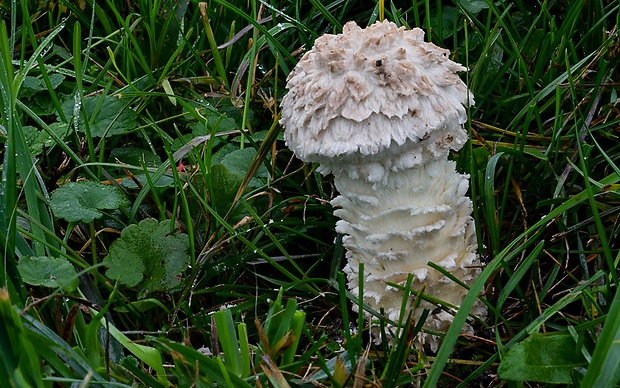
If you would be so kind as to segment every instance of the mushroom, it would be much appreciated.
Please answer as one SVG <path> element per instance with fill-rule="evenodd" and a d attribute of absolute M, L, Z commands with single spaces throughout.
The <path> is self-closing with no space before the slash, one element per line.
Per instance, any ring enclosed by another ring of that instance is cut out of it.
<path fill-rule="evenodd" d="M 396 323 L 399 319 L 404 292 L 388 283 L 405 285 L 410 273 L 414 276 L 412 288 L 454 306 L 460 305 L 468 290 L 426 264 L 432 261 L 469 286 L 480 272 L 471 200 L 467 196 L 469 175 L 457 173 L 455 162 L 448 159 L 450 150 L 459 150 L 469 138 L 463 126 L 467 119 L 466 107 L 473 103 L 473 97 L 456 73 L 467 69 L 449 58 L 449 51 L 423 41 L 424 33 L 419 27 L 409 30 L 384 20 L 363 29 L 348 21 L 340 35 L 325 35 L 317 39 L 313 48 L 304 55 L 287 79 L 288 92 L 281 102 L 285 142 L 300 160 L 320 163 L 318 170 L 323 174 L 333 174 L 335 185 L 340 194 L 331 201 L 339 220 L 335 230 L 343 235 L 343 243 L 347 250 L 347 264 L 344 269 L 351 294 L 359 296 L 359 264 L 364 263 L 363 301 L 378 312 L 382 307 L 388 318 Z M 413 312 L 413 319 L 419 319 L 424 308 L 431 310 L 424 327 L 433 331 L 445 332 L 454 318 L 449 309 L 443 310 L 424 300 Z M 425 333 L 421 338 L 435 351 L 439 343 L 438 338 Z M 486 317 L 486 309 L 478 304 L 472 313 L 482 318 Z M 410 296 L 406 313 L 413 308 L 414 298 Z"/>

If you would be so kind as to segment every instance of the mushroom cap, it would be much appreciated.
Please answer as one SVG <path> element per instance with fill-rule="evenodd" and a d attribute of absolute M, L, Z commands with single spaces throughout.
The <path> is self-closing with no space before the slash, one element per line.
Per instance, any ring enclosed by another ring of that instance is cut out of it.
<path fill-rule="evenodd" d="M 325 35 L 317 39 L 313 48 L 305 54 L 288 77 L 287 87 L 289 91 L 282 101 L 282 124 L 285 128 L 285 142 L 301 160 L 312 162 L 328 163 L 323 168 L 324 174 L 333 169 L 328 164 L 335 163 L 363 163 L 366 156 L 374 161 L 383 157 L 379 155 L 391 147 L 389 169 L 406 154 L 411 157 L 411 149 L 424 140 L 430 140 L 423 153 L 436 157 L 444 156 L 451 149 L 459 150 L 468 138 L 462 125 L 467 119 L 466 106 L 473 103 L 473 98 L 456 72 L 466 70 L 463 66 L 449 59 L 449 51 L 423 41 L 424 32 L 418 28 L 407 30 L 385 20 L 362 30 L 353 22 L 348 22 L 340 35 Z"/>

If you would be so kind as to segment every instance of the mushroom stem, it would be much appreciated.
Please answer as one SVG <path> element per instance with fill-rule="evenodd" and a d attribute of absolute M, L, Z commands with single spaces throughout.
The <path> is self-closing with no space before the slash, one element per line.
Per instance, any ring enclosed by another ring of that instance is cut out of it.
<path fill-rule="evenodd" d="M 326 35 L 316 40 L 314 47 L 305 54 L 288 78 L 289 91 L 282 101 L 282 121 L 286 143 L 301 160 L 320 163 L 319 170 L 322 174 L 332 173 L 340 195 L 331 201 L 339 218 L 336 228 L 343 236 L 348 262 L 345 269 L 352 294 L 359 295 L 359 263 L 365 264 L 363 301 L 379 312 L 382 307 L 391 321 L 398 321 L 405 292 L 388 283 L 404 285 L 410 273 L 414 276 L 413 288 L 453 306 L 459 306 L 467 292 L 466 288 L 426 264 L 432 261 L 468 286 L 480 272 L 474 223 L 471 216 L 472 202 L 467 198 L 468 176 L 457 172 L 453 161 L 447 160 L 450 150 L 458 151 L 469 139 L 463 125 L 467 119 L 465 107 L 474 102 L 466 86 L 455 73 L 466 69 L 448 58 L 449 52 L 423 40 L 423 31 L 419 29 L 407 30 L 385 20 L 362 30 L 353 22 L 346 23 L 341 35 Z M 453 315 L 424 300 L 412 317 L 419 320 L 423 307 L 432 310 L 423 327 L 435 331 L 445 331 L 452 321 Z M 438 338 L 424 334 L 420 337 L 436 351 Z M 472 313 L 481 318 L 487 316 L 484 307 L 477 305 Z M 407 311 L 414 307 L 413 299 L 408 301 Z"/>
<path fill-rule="evenodd" d="M 386 182 L 374 183 L 361 179 L 353 179 L 347 174 L 334 173 L 334 181 L 340 195 L 331 201 L 332 205 L 339 208 L 333 213 L 340 218 L 335 229 L 344 234 L 343 243 L 347 250 L 347 263 L 344 270 L 348 277 L 348 285 L 353 295 L 358 296 L 359 264 L 364 262 L 364 302 L 377 311 L 383 308 L 387 317 L 394 322 L 399 322 L 404 291 L 387 284 L 391 282 L 405 287 L 409 273 L 414 275 L 413 290 L 425 289 L 425 293 L 443 301 L 447 305 L 459 306 L 468 290 L 448 279 L 440 272 L 428 266 L 427 262 L 433 262 L 464 282 L 469 283 L 477 276 L 480 270 L 475 251 L 477 247 L 474 223 L 471 215 L 473 202 L 466 196 L 469 176 L 456 172 L 455 162 L 444 159 L 434 159 L 418 167 L 390 173 Z M 451 323 L 452 315 L 442 312 L 429 314 L 425 327 L 434 331 L 445 332 Z M 418 320 L 424 308 L 436 310 L 436 306 L 424 301 L 413 313 L 414 322 Z M 408 310 L 414 306 L 412 296 L 408 302 Z"/>

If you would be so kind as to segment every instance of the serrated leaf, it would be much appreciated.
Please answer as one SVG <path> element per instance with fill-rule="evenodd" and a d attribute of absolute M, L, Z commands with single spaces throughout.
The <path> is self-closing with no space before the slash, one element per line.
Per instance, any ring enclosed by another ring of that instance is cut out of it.
<path fill-rule="evenodd" d="M 570 334 L 554 335 L 544 335 L 534 332 L 530 337 L 510 348 L 498 368 L 498 376 L 504 380 L 537 382 L 557 384 L 572 384 L 572 370 L 577 367 L 585 367 L 587 363 L 576 342 Z"/>
<path fill-rule="evenodd" d="M 34 95 L 35 93 L 48 90 L 48 88 L 43 79 L 38 77 L 26 76 L 24 80 L 20 89 L 20 98 L 28 98 Z M 49 77 L 52 88 L 55 89 L 64 81 L 65 77 L 60 74 L 51 74 Z"/>
<path fill-rule="evenodd" d="M 229 131 L 239 129 L 239 125 L 231 116 L 235 114 L 239 115 L 237 108 L 229 109 L 225 107 L 216 108 L 204 100 L 198 102 L 194 101 L 188 103 L 183 110 L 187 113 L 186 117 L 200 117 L 207 120 L 208 134 L 212 130 L 219 132 Z M 194 110 L 192 111 L 187 108 L 192 107 Z M 201 126 L 204 127 L 201 121 Z"/>
<path fill-rule="evenodd" d="M 443 34 L 442 39 L 445 39 L 453 35 L 454 32 L 462 27 L 457 24 L 455 27 L 455 22 L 457 19 L 457 8 L 450 6 L 444 6 L 440 15 L 434 14 L 430 18 L 430 24 L 433 29 L 439 30 L 439 26 L 441 25 Z M 441 24 L 440 21 L 440 17 L 441 19 Z"/>
<path fill-rule="evenodd" d="M 51 196 L 50 205 L 55 215 L 70 222 L 75 222 L 79 221 L 88 223 L 96 219 L 100 218 L 103 214 L 101 210 L 117 209 L 128 204 L 127 200 L 123 195 L 116 187 L 106 185 L 96 182 L 70 182 L 55 190 Z"/>
<path fill-rule="evenodd" d="M 486 1 L 482 0 L 461 0 L 459 4 L 461 6 L 467 11 L 470 13 L 475 15 L 484 9 L 488 9 L 489 7 Z"/>
<path fill-rule="evenodd" d="M 137 166 L 156 167 L 161 164 L 161 158 L 150 151 L 136 147 L 122 147 L 113 149 L 110 154 L 109 161 L 113 163 L 119 162 L 130 165 Z"/>
<path fill-rule="evenodd" d="M 137 225 L 130 225 L 122 230 L 121 237 L 111 245 L 109 254 L 105 258 L 103 262 L 108 268 L 106 274 L 109 278 L 118 280 L 125 285 L 139 288 L 139 298 L 142 298 L 149 292 L 170 290 L 180 284 L 180 274 L 188 267 L 189 259 L 187 252 L 189 245 L 188 235 L 181 233 L 170 234 L 170 220 L 159 222 L 154 219 L 147 219 L 142 221 Z"/>
<path fill-rule="evenodd" d="M 174 178 L 168 175 L 163 175 L 156 181 L 152 183 L 156 188 L 160 188 L 173 187 L 175 183 Z M 136 184 L 132 178 L 126 178 L 121 181 L 121 185 L 129 189 L 136 189 L 140 187 Z M 138 180 L 142 186 L 147 186 L 149 183 L 147 177 L 143 174 L 138 174 L 133 177 Z"/>
<path fill-rule="evenodd" d="M 45 130 L 40 130 L 31 126 L 24 126 L 23 129 L 25 138 L 31 153 L 34 156 L 41 154 L 44 146 L 48 148 L 56 144 L 54 140 Z M 57 122 L 49 125 L 50 129 L 60 138 L 63 139 L 68 134 L 69 128 L 68 124 Z"/>
<path fill-rule="evenodd" d="M 77 289 L 79 282 L 76 270 L 70 262 L 64 258 L 59 258 L 43 256 L 39 257 L 24 257 L 19 260 L 18 265 L 18 269 L 24 282 L 33 285 L 37 285 L 54 288 L 61 287 L 67 291 L 73 291 Z"/>
<path fill-rule="evenodd" d="M 242 179 L 245 175 L 256 154 L 256 150 L 253 148 L 246 148 L 232 151 L 224 150 L 222 152 L 218 152 L 213 158 L 215 164 L 220 164 L 225 167 L 228 173 Z M 268 177 L 268 170 L 262 165 L 255 176 L 260 177 Z M 255 181 L 254 184 L 259 184 L 259 181 Z"/>
<path fill-rule="evenodd" d="M 29 101 L 29 106 L 37 115 L 42 116 L 57 114 L 57 110 L 54 104 L 52 97 L 47 93 L 36 93 L 33 98 L 33 99 Z"/>
<path fill-rule="evenodd" d="M 230 152 L 224 150 L 215 155 L 213 159 L 215 163 L 212 167 L 212 186 L 214 191 L 213 200 L 217 208 L 222 211 L 227 211 L 232 204 L 238 189 L 242 182 L 256 154 L 256 150 L 252 148 L 244 148 L 246 149 L 237 150 Z M 268 172 L 264 166 L 261 166 L 256 175 L 260 177 L 267 176 Z M 250 183 L 249 188 L 260 186 L 260 181 L 254 178 Z"/>
<path fill-rule="evenodd" d="M 90 133 L 92 137 L 108 137 L 116 135 L 124 134 L 134 129 L 138 126 L 137 113 L 128 106 L 128 100 L 122 99 L 107 95 L 105 96 L 98 95 L 90 97 L 83 98 L 83 110 L 80 111 L 79 122 L 79 131 L 84 132 L 86 131 L 85 121 L 89 123 Z M 75 103 L 73 99 L 68 99 L 63 104 L 62 109 L 68 119 L 72 118 L 74 114 Z"/>

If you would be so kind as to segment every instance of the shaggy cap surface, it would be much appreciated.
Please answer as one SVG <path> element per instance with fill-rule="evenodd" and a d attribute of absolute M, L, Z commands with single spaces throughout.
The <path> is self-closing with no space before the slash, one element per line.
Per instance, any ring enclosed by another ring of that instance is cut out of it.
<path fill-rule="evenodd" d="M 463 66 L 449 59 L 449 51 L 424 41 L 424 32 L 418 28 L 407 30 L 385 20 L 361 30 L 353 21 L 345 24 L 342 34 L 323 36 L 317 39 L 313 48 L 305 54 L 289 76 L 287 86 L 289 91 L 282 101 L 282 124 L 285 128 L 285 142 L 301 160 L 328 164 L 333 157 L 343 160 L 377 154 L 392 146 L 400 149 L 406 142 L 413 144 L 433 136 L 435 131 L 442 131 L 441 141 L 436 141 L 430 153 L 437 157 L 450 149 L 459 150 L 468 138 L 462 127 L 467 118 L 465 107 L 473 103 L 473 99 L 466 86 L 456 73 L 465 70 Z"/>

